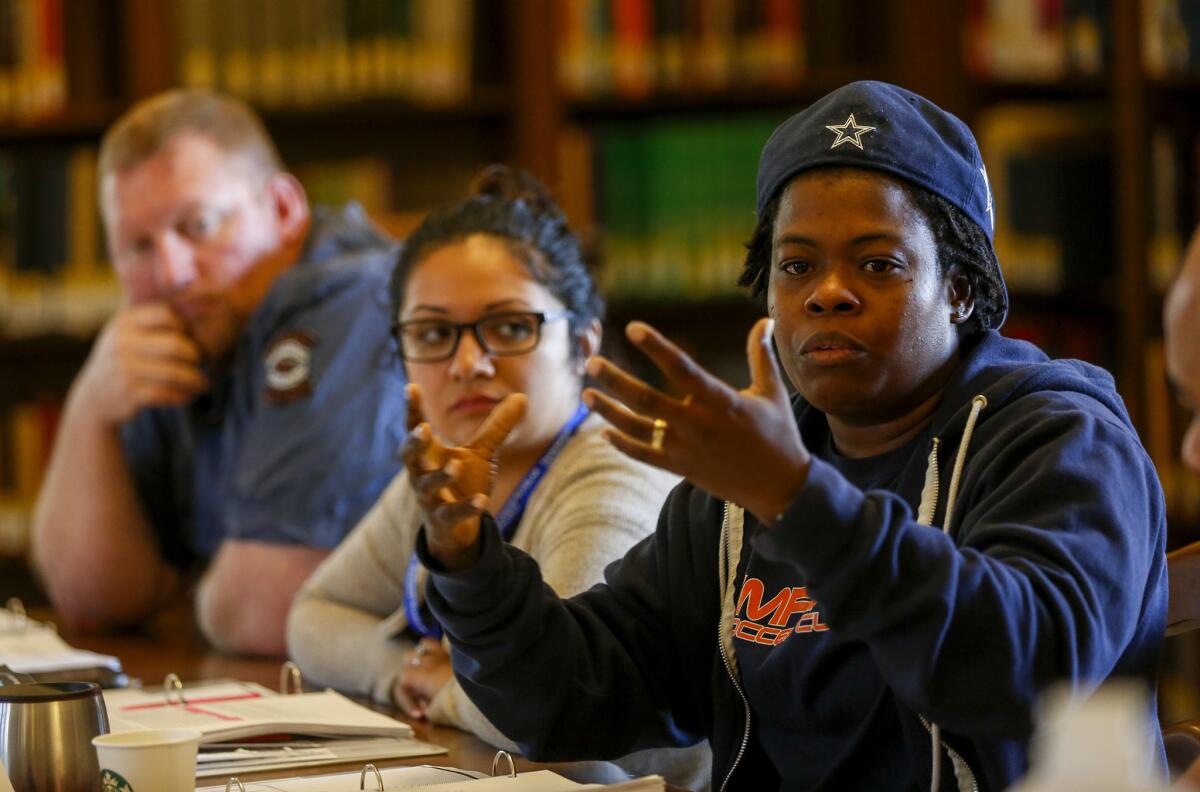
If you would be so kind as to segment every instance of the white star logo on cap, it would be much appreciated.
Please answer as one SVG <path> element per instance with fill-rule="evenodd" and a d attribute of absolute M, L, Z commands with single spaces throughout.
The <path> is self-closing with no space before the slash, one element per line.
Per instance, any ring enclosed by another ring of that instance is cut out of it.
<path fill-rule="evenodd" d="M 861 126 L 857 124 L 853 113 L 851 113 L 846 122 L 840 125 L 827 125 L 825 128 L 838 134 L 829 149 L 833 149 L 844 143 L 851 143 L 862 151 L 863 149 L 861 137 L 866 132 L 876 131 L 874 127 L 866 126 Z"/>

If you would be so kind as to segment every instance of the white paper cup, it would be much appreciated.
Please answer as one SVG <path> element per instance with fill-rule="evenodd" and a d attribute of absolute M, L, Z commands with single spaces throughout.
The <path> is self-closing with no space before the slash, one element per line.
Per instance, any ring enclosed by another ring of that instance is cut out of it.
<path fill-rule="evenodd" d="M 164 729 L 123 732 L 101 735 L 91 740 L 97 751 L 103 792 L 194 792 L 196 785 L 196 765 L 200 731 L 186 729 Z"/>

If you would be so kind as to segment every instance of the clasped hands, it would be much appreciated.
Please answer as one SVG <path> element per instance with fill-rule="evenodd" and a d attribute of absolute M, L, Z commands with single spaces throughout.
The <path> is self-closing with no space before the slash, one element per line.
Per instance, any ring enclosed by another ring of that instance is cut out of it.
<path fill-rule="evenodd" d="M 627 327 L 627 336 L 660 370 L 674 392 L 686 394 L 679 399 L 654 388 L 601 357 L 592 357 L 586 370 L 608 393 L 587 387 L 582 397 L 587 405 L 611 423 L 605 438 L 628 456 L 678 474 L 714 496 L 742 505 L 763 523 L 771 524 L 803 487 L 811 458 L 799 435 L 780 370 L 770 344 L 772 320 L 762 319 L 751 329 L 746 348 L 752 383 L 738 391 L 707 372 L 675 345 L 646 323 L 634 322 Z M 425 516 L 426 542 L 431 555 L 448 571 L 466 568 L 477 559 L 480 515 L 489 508 L 498 450 L 523 417 L 527 402 L 523 394 L 511 394 L 496 406 L 465 447 L 450 447 L 436 438 L 422 416 L 419 387 L 409 385 L 408 435 L 401 453 Z"/>

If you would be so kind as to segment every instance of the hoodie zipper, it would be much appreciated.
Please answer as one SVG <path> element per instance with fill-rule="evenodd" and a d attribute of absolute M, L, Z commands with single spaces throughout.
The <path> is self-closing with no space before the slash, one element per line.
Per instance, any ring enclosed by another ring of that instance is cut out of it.
<path fill-rule="evenodd" d="M 940 746 L 950 755 L 957 780 L 957 772 L 960 767 L 964 773 L 969 783 L 971 792 L 978 792 L 979 788 L 976 778 L 970 766 L 964 758 L 956 751 L 943 741 L 939 741 Z M 923 715 L 919 715 L 922 724 L 926 730 L 932 735 L 932 727 L 930 723 Z"/>
<path fill-rule="evenodd" d="M 718 622 L 718 647 L 726 671 L 744 706 L 745 728 L 740 746 L 732 764 L 721 785 L 720 792 L 724 792 L 746 751 L 750 735 L 751 723 L 751 710 L 746 696 L 739 682 L 734 673 L 724 645 L 721 621 L 719 617 Z M 725 547 L 726 567 L 730 564 L 728 539 L 729 525 L 729 503 L 725 501 L 723 509 L 722 534 L 721 540 Z M 722 606 L 724 608 L 724 590 L 721 590 Z M 722 582 L 725 583 L 725 573 L 727 569 L 722 571 Z M 733 561 L 735 571 L 737 561 Z"/>
<path fill-rule="evenodd" d="M 926 480 L 922 492 L 922 500 L 919 504 L 917 522 L 926 525 L 932 525 L 937 509 L 940 487 L 940 474 L 938 456 L 940 445 L 940 438 L 933 437 L 931 451 L 927 461 Z"/>
<path fill-rule="evenodd" d="M 917 714 L 931 738 L 931 790 L 937 790 L 940 783 L 941 749 L 945 750 L 952 760 L 956 784 L 961 791 L 960 769 L 969 782 L 971 792 L 978 792 L 978 783 L 973 771 L 964 758 L 941 739 L 940 730 L 936 725 L 932 724 L 921 714 Z M 979 415 L 987 405 L 987 398 L 981 394 L 972 398 L 972 408 L 963 431 L 950 483 L 944 524 L 942 530 L 948 536 L 957 496 L 960 475 L 964 465 L 966 453 Z M 922 494 L 922 502 L 928 494 L 932 496 L 929 510 L 921 509 L 921 516 L 929 521 L 924 524 L 931 524 L 936 512 L 936 507 L 940 486 L 937 454 L 939 447 L 939 439 L 934 437 L 927 472 L 926 489 Z M 932 483 L 932 494 L 928 491 Z"/>

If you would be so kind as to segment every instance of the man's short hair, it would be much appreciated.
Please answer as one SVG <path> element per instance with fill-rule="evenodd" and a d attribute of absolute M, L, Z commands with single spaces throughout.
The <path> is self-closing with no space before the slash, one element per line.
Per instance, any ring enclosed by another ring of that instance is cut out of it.
<path fill-rule="evenodd" d="M 125 171 L 160 152 L 181 135 L 191 132 L 206 137 L 226 154 L 240 161 L 250 175 L 265 180 L 284 169 L 282 161 L 261 120 L 249 106 L 234 98 L 203 90 L 179 89 L 158 94 L 136 105 L 122 116 L 105 134 L 101 143 L 98 161 L 98 176 L 101 187 L 108 175 Z"/>

